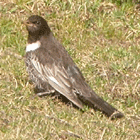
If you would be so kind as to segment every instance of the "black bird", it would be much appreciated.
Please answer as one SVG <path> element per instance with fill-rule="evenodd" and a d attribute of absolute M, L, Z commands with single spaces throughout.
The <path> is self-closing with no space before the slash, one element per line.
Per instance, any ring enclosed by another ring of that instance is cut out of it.
<path fill-rule="evenodd" d="M 85 81 L 85 80 L 82 74 L 70 56 L 61 44 L 56 40 L 47 23 L 46 20 L 41 17 L 37 15 L 31 15 L 26 22 L 24 22 L 28 31 L 28 43 L 26 47 L 26 61 L 27 70 L 29 74 L 30 78 L 33 82 L 36 88 L 43 92 L 38 93 L 38 95 L 50 94 L 51 93 L 58 92 L 64 96 L 74 104 L 81 109 L 82 109 L 84 104 L 88 104 L 96 106 L 99 109 L 103 112 L 109 117 L 114 118 L 119 118 L 123 117 L 123 114 L 113 107 L 106 102 L 95 93 L 89 86 Z"/>

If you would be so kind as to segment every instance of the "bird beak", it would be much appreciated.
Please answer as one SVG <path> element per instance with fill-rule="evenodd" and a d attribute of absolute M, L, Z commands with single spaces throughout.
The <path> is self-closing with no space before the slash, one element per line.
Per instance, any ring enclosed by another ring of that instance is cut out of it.
<path fill-rule="evenodd" d="M 28 21 L 24 21 L 21 23 L 27 26 L 29 26 L 31 23 L 27 20 Z"/>
<path fill-rule="evenodd" d="M 25 25 L 27 26 L 25 27 L 36 27 L 36 25 L 35 25 L 28 20 L 27 20 L 22 23 Z"/>

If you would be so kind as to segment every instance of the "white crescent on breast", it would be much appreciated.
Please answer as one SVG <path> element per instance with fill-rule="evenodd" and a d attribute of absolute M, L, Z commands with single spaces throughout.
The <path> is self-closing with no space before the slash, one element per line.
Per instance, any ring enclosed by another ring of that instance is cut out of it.
<path fill-rule="evenodd" d="M 31 44 L 27 44 L 26 48 L 26 52 L 34 51 L 34 50 L 38 49 L 41 45 L 40 41 L 38 41 L 36 42 Z"/>

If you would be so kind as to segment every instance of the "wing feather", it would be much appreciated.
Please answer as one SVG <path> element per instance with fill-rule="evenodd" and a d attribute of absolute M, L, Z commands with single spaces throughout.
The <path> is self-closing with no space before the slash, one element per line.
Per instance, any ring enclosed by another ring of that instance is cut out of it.
<path fill-rule="evenodd" d="M 51 86 L 65 96 L 73 96 L 72 91 L 72 85 L 66 72 L 63 66 L 62 68 L 60 64 L 59 67 L 57 64 L 53 63 L 53 65 L 49 65 L 49 64 L 44 65 L 39 62 L 38 58 L 36 58 L 35 55 L 31 61 L 35 68 L 38 72 L 43 77 L 48 81 Z"/>
<path fill-rule="evenodd" d="M 61 63 L 55 64 L 57 63 L 50 64 L 48 63 L 44 65 L 40 62 L 39 63 L 39 59 L 34 55 L 32 59 L 31 58 L 31 62 L 36 70 L 38 71 L 39 75 L 41 75 L 42 79 L 49 83 L 55 90 L 59 92 L 66 97 L 76 105 L 80 108 L 83 108 L 83 106 L 82 102 L 78 99 L 77 95 L 73 92 L 73 89 L 72 84 L 68 75 L 65 69 Z"/>

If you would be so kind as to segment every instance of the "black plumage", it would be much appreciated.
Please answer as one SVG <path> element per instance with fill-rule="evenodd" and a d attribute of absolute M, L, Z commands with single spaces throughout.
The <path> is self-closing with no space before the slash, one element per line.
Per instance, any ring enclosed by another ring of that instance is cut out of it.
<path fill-rule="evenodd" d="M 29 17 L 27 21 L 25 23 L 29 34 L 28 35 L 28 43 L 26 47 L 26 62 L 27 70 L 31 79 L 35 85 L 37 89 L 44 92 L 38 93 L 38 95 L 53 93 L 56 91 L 63 95 L 78 107 L 82 109 L 84 104 L 86 103 L 91 104 L 95 106 L 105 113 L 108 116 L 114 117 L 118 117 L 118 118 L 123 116 L 123 114 L 113 107 L 106 102 L 95 93 L 89 86 L 85 81 L 85 80 L 82 74 L 79 69 L 73 61 L 72 59 L 62 45 L 56 40 L 51 31 L 46 21 L 41 17 L 36 15 L 32 15 L 34 16 Z"/>

